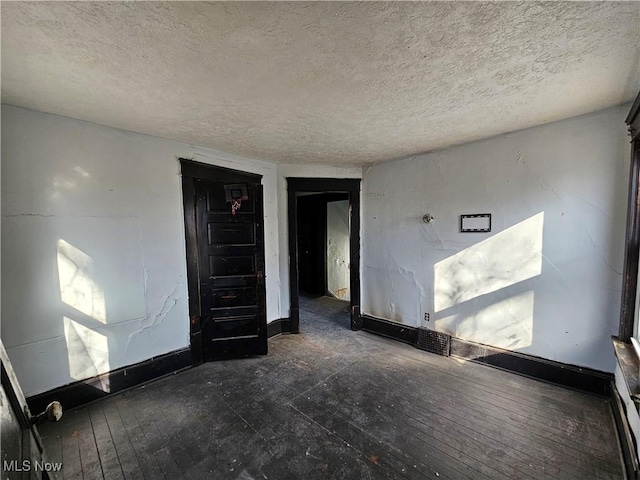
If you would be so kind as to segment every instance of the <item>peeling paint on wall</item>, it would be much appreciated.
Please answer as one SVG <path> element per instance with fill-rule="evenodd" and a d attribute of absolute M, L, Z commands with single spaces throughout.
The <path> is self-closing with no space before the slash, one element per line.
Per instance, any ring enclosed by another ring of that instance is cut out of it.
<path fill-rule="evenodd" d="M 167 316 L 176 306 L 182 297 L 181 293 L 184 286 L 182 283 L 176 283 L 171 292 L 163 296 L 161 305 L 154 315 L 148 316 L 139 323 L 139 327 L 133 332 L 129 333 L 127 342 L 124 348 L 125 354 L 133 338 L 158 325 L 165 320 Z"/>

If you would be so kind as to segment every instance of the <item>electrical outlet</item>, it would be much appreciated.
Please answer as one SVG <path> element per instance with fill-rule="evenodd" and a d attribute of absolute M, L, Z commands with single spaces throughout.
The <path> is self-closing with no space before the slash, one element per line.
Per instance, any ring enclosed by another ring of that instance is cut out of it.
<path fill-rule="evenodd" d="M 430 314 L 427 312 L 425 312 L 424 316 L 424 320 L 425 322 L 429 322 L 430 320 Z"/>

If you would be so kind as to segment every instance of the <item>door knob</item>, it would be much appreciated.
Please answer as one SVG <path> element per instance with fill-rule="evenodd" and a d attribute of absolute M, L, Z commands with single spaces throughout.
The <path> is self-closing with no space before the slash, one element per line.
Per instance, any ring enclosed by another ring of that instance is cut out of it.
<path fill-rule="evenodd" d="M 37 415 L 32 418 L 32 423 L 36 425 L 41 423 L 46 420 L 53 422 L 59 421 L 63 414 L 63 410 L 61 405 L 59 401 L 54 401 L 49 403 L 45 410 L 41 413 Z"/>

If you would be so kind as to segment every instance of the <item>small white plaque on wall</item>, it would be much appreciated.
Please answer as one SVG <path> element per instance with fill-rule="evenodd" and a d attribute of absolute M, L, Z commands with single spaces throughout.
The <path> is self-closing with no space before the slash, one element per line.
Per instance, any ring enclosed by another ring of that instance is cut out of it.
<path fill-rule="evenodd" d="M 491 214 L 476 214 L 460 215 L 460 232 L 491 232 Z"/>

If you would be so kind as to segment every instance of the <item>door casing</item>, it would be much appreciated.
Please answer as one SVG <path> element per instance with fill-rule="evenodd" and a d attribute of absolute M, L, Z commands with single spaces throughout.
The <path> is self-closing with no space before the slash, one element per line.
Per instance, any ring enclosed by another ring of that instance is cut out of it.
<path fill-rule="evenodd" d="M 352 330 L 360 330 L 362 326 L 360 310 L 360 191 L 361 179 L 310 178 L 288 177 L 288 224 L 290 288 L 290 323 L 291 333 L 299 333 L 300 308 L 299 295 L 297 220 L 297 192 L 324 192 L 347 193 L 349 198 L 350 214 L 350 299 L 351 326 Z"/>

